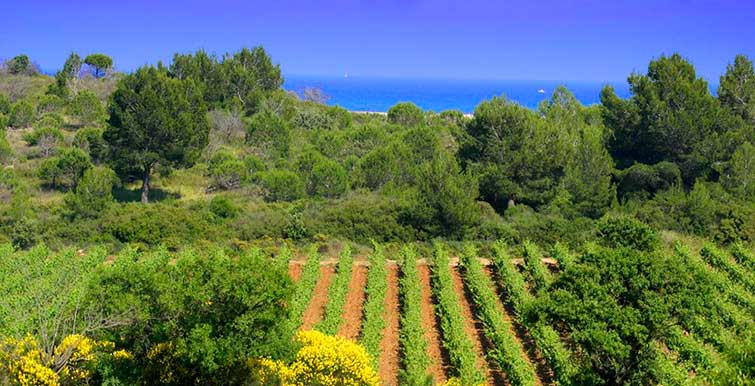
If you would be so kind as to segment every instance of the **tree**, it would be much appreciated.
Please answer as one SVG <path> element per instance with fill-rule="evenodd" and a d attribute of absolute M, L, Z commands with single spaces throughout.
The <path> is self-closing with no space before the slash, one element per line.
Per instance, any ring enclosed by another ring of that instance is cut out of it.
<path fill-rule="evenodd" d="M 724 185 L 733 193 L 742 198 L 751 200 L 755 198 L 755 146 L 749 142 L 745 142 L 737 148 L 728 164 L 728 168 L 721 178 Z"/>
<path fill-rule="evenodd" d="M 260 183 L 265 192 L 264 197 L 266 201 L 293 201 L 304 197 L 305 193 L 305 189 L 304 184 L 296 173 L 286 170 L 275 169 L 265 172 L 261 177 Z"/>
<path fill-rule="evenodd" d="M 52 155 L 64 140 L 64 136 L 61 130 L 57 128 L 48 126 L 43 126 L 34 129 L 32 132 L 24 137 L 29 145 L 36 145 L 40 150 L 42 157 L 46 158 Z"/>
<path fill-rule="evenodd" d="M 288 122 L 279 116 L 269 111 L 265 110 L 254 115 L 249 121 L 247 127 L 246 142 L 256 149 L 259 154 L 269 159 L 285 158 L 288 154 L 292 139 Z"/>
<path fill-rule="evenodd" d="M 35 75 L 39 72 L 35 66 L 31 62 L 28 56 L 23 54 L 17 56 L 10 60 L 6 62 L 6 65 L 10 74 L 17 75 Z"/>
<path fill-rule="evenodd" d="M 109 69 L 111 69 L 113 63 L 112 58 L 103 54 L 97 53 L 95 54 L 91 54 L 85 57 L 84 63 L 94 68 L 94 77 L 98 78 L 105 75 Z"/>
<path fill-rule="evenodd" d="M 87 169 L 83 174 L 80 182 L 77 187 L 65 196 L 65 203 L 69 212 L 68 215 L 73 218 L 95 218 L 107 208 L 113 201 L 112 189 L 117 180 L 117 176 L 111 169 L 104 167 L 93 167 Z"/>
<path fill-rule="evenodd" d="M 419 187 L 414 212 L 417 217 L 415 221 L 419 228 L 423 228 L 430 234 L 441 234 L 447 237 L 464 238 L 472 227 L 479 223 L 481 211 L 478 206 L 476 200 L 478 196 L 478 184 L 473 175 L 463 173 L 455 159 L 447 153 L 439 152 L 432 161 L 427 162 L 420 166 L 418 180 Z"/>
<path fill-rule="evenodd" d="M 395 105 L 390 108 L 387 113 L 388 121 L 395 124 L 410 127 L 424 124 L 424 112 L 419 107 L 412 103 L 408 102 L 403 102 Z"/>
<path fill-rule="evenodd" d="M 633 95 L 629 101 L 621 101 L 609 87 L 605 88 L 601 94 L 601 101 L 604 106 L 603 116 L 613 135 L 608 147 L 621 168 L 637 162 L 647 164 L 669 161 L 679 164 L 685 182 L 690 185 L 695 178 L 708 172 L 715 160 L 713 155 L 708 153 L 717 135 L 737 127 L 719 106 L 715 98 L 711 95 L 706 80 L 697 77 L 693 65 L 677 54 L 650 61 L 646 75 L 632 74 L 628 80 Z"/>
<path fill-rule="evenodd" d="M 72 80 L 78 78 L 82 65 L 82 61 L 80 57 L 77 53 L 72 52 L 69 55 L 64 64 L 62 71 L 64 75 L 66 80 Z M 73 92 L 76 92 L 75 88 Z"/>
<path fill-rule="evenodd" d="M 69 105 L 69 112 L 80 121 L 82 125 L 95 125 L 104 121 L 107 115 L 104 107 L 95 93 L 89 90 L 82 90 L 72 99 Z"/>
<path fill-rule="evenodd" d="M 71 189 L 75 191 L 86 170 L 92 167 L 91 161 L 88 155 L 82 150 L 78 148 L 66 148 L 58 157 L 58 168 L 60 171 L 60 176 L 67 179 L 70 183 Z"/>
<path fill-rule="evenodd" d="M 111 97 L 109 108 L 109 126 L 103 135 L 110 149 L 110 159 L 119 175 L 124 178 L 138 171 L 142 180 L 142 188 L 141 201 L 146 204 L 149 200 L 150 177 L 154 168 L 158 165 L 164 168 L 172 168 L 192 165 L 208 142 L 209 125 L 206 115 L 206 108 L 201 93 L 191 80 L 185 81 L 169 77 L 165 71 L 152 67 L 143 67 L 122 79 Z"/>
<path fill-rule="evenodd" d="M 718 91 L 718 98 L 722 105 L 741 117 L 752 125 L 755 125 L 755 71 L 753 68 L 753 63 L 745 55 L 737 55 L 733 63 L 728 64 L 726 73 L 720 77 L 720 81 Z"/>
<path fill-rule="evenodd" d="M 657 384 L 652 369 L 655 360 L 659 354 L 654 345 L 668 337 L 672 328 L 690 315 L 701 310 L 707 297 L 712 296 L 712 289 L 705 277 L 695 273 L 679 258 L 658 252 L 641 252 L 632 248 L 610 249 L 595 247 L 583 255 L 578 263 L 567 268 L 550 287 L 548 295 L 539 299 L 534 314 L 545 316 L 548 322 L 562 326 L 572 342 L 577 346 L 576 353 L 577 360 L 584 361 L 599 379 L 576 383 L 621 385 L 634 384 Z M 589 371 L 583 371 L 581 376 L 589 376 Z"/>
<path fill-rule="evenodd" d="M 208 162 L 208 174 L 212 179 L 212 188 L 227 190 L 238 188 L 247 178 L 247 170 L 243 161 L 227 150 L 222 150 L 215 153 Z"/>
<path fill-rule="evenodd" d="M 477 106 L 473 120 L 466 126 L 466 135 L 459 151 L 460 157 L 468 169 L 473 169 L 480 173 L 480 192 L 483 198 L 501 212 L 511 204 L 522 203 L 536 207 L 546 204 L 555 197 L 570 149 L 565 140 L 571 136 L 574 128 L 563 128 L 548 119 L 541 119 L 538 115 L 527 108 L 503 98 L 496 97 Z"/>

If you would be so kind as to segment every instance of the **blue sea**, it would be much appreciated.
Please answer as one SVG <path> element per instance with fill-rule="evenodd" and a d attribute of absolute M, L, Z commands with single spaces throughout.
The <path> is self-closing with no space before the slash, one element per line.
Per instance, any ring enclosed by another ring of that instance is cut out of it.
<path fill-rule="evenodd" d="M 284 88 L 301 94 L 305 87 L 320 88 L 329 98 L 328 105 L 337 105 L 352 111 L 362 111 L 385 112 L 392 106 L 399 102 L 410 101 L 424 109 L 438 112 L 450 109 L 455 109 L 470 114 L 481 101 L 503 95 L 527 107 L 535 109 L 541 101 L 549 98 L 556 87 L 564 84 L 582 104 L 587 105 L 598 103 L 601 89 L 607 84 L 612 85 L 620 97 L 629 97 L 629 89 L 626 82 L 576 82 L 508 80 L 456 80 L 379 78 L 354 76 L 340 77 L 291 76 L 285 76 Z"/>

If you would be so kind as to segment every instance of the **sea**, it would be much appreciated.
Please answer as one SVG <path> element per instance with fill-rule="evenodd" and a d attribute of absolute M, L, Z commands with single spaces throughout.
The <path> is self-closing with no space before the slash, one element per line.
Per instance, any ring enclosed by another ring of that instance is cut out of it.
<path fill-rule="evenodd" d="M 459 110 L 465 113 L 472 113 L 479 103 L 495 96 L 504 96 L 534 110 L 542 100 L 549 99 L 556 88 L 561 85 L 567 87 L 584 106 L 599 103 L 601 89 L 608 84 L 613 86 L 618 96 L 626 99 L 630 95 L 628 83 L 624 82 L 545 81 L 529 80 L 475 80 L 387 78 L 352 76 L 313 76 L 289 75 L 284 77 L 284 89 L 301 94 L 306 87 L 318 88 L 328 97 L 327 104 L 340 106 L 348 110 L 355 111 L 385 112 L 392 106 L 400 102 L 412 102 L 424 109 L 438 112 L 446 110 Z"/>

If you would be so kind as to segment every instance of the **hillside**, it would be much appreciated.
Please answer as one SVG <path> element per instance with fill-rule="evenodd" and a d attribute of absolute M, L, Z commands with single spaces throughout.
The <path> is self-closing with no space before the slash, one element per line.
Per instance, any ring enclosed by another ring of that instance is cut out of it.
<path fill-rule="evenodd" d="M 582 106 L 564 86 L 533 111 L 503 96 L 481 102 L 470 117 L 458 111 L 426 112 L 409 102 L 398 103 L 385 114 L 354 113 L 324 103 L 324 95 L 312 88 L 299 95 L 283 91 L 281 70 L 260 46 L 219 56 L 202 51 L 175 55 L 169 64 L 148 65 L 128 74 L 115 72 L 112 57 L 72 53 L 54 77 L 40 75 L 28 57 L 18 55 L 0 67 L 0 290 L 6 295 L 0 302 L 0 384 L 257 385 L 321 384 L 398 385 L 628 385 L 751 384 L 755 299 L 755 71 L 750 60 L 740 55 L 724 70 L 716 96 L 681 55 L 662 56 L 649 63 L 647 73 L 628 76 L 632 97 L 622 100 L 606 85 L 598 105 Z"/>

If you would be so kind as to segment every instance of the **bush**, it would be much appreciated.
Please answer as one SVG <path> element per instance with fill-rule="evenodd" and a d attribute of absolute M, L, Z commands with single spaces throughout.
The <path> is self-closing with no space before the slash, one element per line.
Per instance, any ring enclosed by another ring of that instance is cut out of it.
<path fill-rule="evenodd" d="M 103 129 L 97 128 L 82 128 L 75 133 L 72 144 L 73 146 L 81 149 L 89 154 L 93 162 L 98 164 L 106 159 L 108 150 L 107 144 L 104 140 L 103 135 Z"/>
<path fill-rule="evenodd" d="M 113 197 L 112 193 L 113 187 L 117 182 L 117 177 L 111 169 L 104 167 L 95 167 L 86 170 L 83 174 L 81 181 L 77 187 L 65 197 L 65 203 L 69 211 L 69 217 L 75 217 L 94 218 L 99 216 L 113 201 Z"/>
<path fill-rule="evenodd" d="M 226 190 L 234 189 L 240 187 L 242 183 L 247 180 L 247 169 L 244 163 L 230 152 L 221 150 L 214 154 L 208 163 L 208 175 L 212 180 L 212 187 L 219 189 Z"/>
<path fill-rule="evenodd" d="M 248 123 L 246 137 L 246 142 L 256 149 L 262 155 L 270 159 L 275 159 L 287 156 L 288 154 L 291 142 L 291 136 L 290 129 L 287 122 L 282 118 L 269 111 L 264 111 L 254 115 Z"/>
<path fill-rule="evenodd" d="M 7 95 L 3 93 L 0 92 L 0 114 L 9 114 L 11 110 L 11 104 L 9 99 Z"/>
<path fill-rule="evenodd" d="M 6 161 L 13 155 L 13 150 L 7 138 L 7 134 L 5 126 L 2 123 L 4 117 L 0 114 L 0 164 Z"/>
<path fill-rule="evenodd" d="M 363 347 L 352 341 L 345 338 L 330 336 L 314 331 L 302 331 L 297 334 L 297 340 L 302 346 L 296 355 L 294 362 L 288 366 L 284 363 L 265 359 L 256 359 L 251 361 L 252 367 L 252 378 L 258 382 L 254 385 L 278 385 L 283 386 L 306 385 L 345 385 L 380 386 L 380 379 L 371 365 L 370 357 Z"/>
<path fill-rule="evenodd" d="M 32 146 L 36 145 L 39 149 L 42 157 L 46 158 L 52 155 L 63 142 L 64 138 L 63 132 L 57 128 L 45 126 L 46 127 L 35 128 L 31 133 L 27 133 L 24 138 L 28 145 Z"/>
<path fill-rule="evenodd" d="M 132 353 L 138 361 L 136 368 L 142 380 L 149 380 L 148 384 L 187 385 L 191 384 L 226 385 L 242 385 L 248 378 L 247 357 L 287 358 L 292 352 L 292 331 L 286 330 L 283 322 L 288 314 L 287 303 L 294 289 L 284 265 L 276 263 L 256 249 L 238 256 L 230 256 L 217 249 L 203 252 L 188 250 L 174 256 L 163 251 L 150 255 L 139 255 L 128 249 L 110 264 L 104 265 L 95 273 L 91 286 L 99 291 L 93 291 L 85 303 L 99 305 L 109 315 L 118 316 L 125 315 L 129 323 L 108 330 L 103 336 Z"/>
<path fill-rule="evenodd" d="M 304 184 L 296 173 L 286 170 L 275 169 L 262 173 L 260 181 L 261 185 L 265 191 L 264 195 L 265 201 L 293 201 L 304 197 L 305 193 Z"/>
<path fill-rule="evenodd" d="M 46 95 L 41 96 L 37 104 L 37 112 L 41 114 L 53 112 L 58 110 L 62 108 L 63 104 L 63 100 L 59 96 L 46 94 Z"/>
<path fill-rule="evenodd" d="M 617 186 L 617 193 L 620 198 L 625 198 L 636 197 L 645 198 L 657 192 L 662 191 L 681 184 L 681 173 L 680 169 L 676 164 L 664 161 L 653 165 L 649 165 L 638 163 L 626 169 L 617 172 L 616 177 L 618 181 Z"/>
<path fill-rule="evenodd" d="M 228 198 L 220 196 L 215 196 L 210 202 L 210 210 L 216 217 L 225 219 L 228 218 L 233 218 L 237 216 L 239 210 Z"/>
<path fill-rule="evenodd" d="M 408 102 L 403 102 L 395 105 L 390 108 L 387 113 L 388 121 L 392 123 L 408 127 L 418 126 L 424 124 L 424 112 L 419 107 L 412 103 Z"/>
<path fill-rule="evenodd" d="M 10 125 L 14 128 L 25 128 L 30 126 L 34 120 L 36 115 L 34 108 L 31 103 L 25 100 L 20 100 L 12 105 L 10 112 Z"/>
<path fill-rule="evenodd" d="M 106 112 L 104 107 L 95 93 L 89 90 L 82 90 L 74 97 L 70 103 L 69 108 L 70 113 L 79 120 L 82 125 L 93 125 L 103 123 L 106 117 Z"/>
<path fill-rule="evenodd" d="M 62 128 L 64 124 L 64 120 L 62 116 L 55 112 L 49 112 L 43 114 L 38 118 L 34 124 L 34 128 L 45 127 Z"/>
<path fill-rule="evenodd" d="M 650 227 L 644 223 L 634 218 L 625 216 L 617 217 L 606 216 L 597 223 L 597 234 L 602 244 L 613 248 L 626 247 L 641 251 L 652 251 L 657 247 L 659 240 L 657 233 Z"/>
<path fill-rule="evenodd" d="M 208 221 L 207 213 L 185 208 L 171 206 L 166 204 L 158 203 L 151 205 L 141 205 L 137 203 L 129 203 L 121 205 L 114 205 L 102 216 L 103 220 L 102 224 L 103 232 L 112 236 L 115 240 L 125 243 L 138 243 L 150 246 L 164 245 L 169 248 L 175 249 L 199 240 L 211 240 L 216 239 L 216 231 Z"/>

